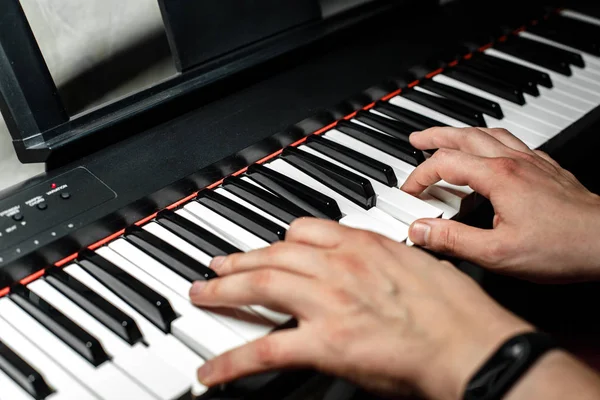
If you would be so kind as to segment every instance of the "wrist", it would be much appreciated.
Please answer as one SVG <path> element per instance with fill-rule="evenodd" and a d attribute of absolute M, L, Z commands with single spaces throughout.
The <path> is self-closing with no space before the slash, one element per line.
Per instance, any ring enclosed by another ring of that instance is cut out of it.
<path fill-rule="evenodd" d="M 438 357 L 439 361 L 434 363 L 428 370 L 419 386 L 426 397 L 438 400 L 459 400 L 463 398 L 466 386 L 469 381 L 476 372 L 494 353 L 503 343 L 515 335 L 534 331 L 533 326 L 507 313 L 506 318 L 498 319 L 489 319 L 461 331 L 446 348 L 444 352 Z"/>

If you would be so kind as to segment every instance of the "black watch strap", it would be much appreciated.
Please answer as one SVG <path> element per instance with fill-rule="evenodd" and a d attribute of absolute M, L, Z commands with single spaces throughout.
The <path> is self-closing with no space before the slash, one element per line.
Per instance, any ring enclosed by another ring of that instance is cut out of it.
<path fill-rule="evenodd" d="M 539 332 L 530 332 L 515 336 L 504 343 L 500 347 L 473 376 L 467 385 L 463 400 L 500 400 L 537 360 L 550 349 L 557 347 L 554 341 L 549 335 Z"/>

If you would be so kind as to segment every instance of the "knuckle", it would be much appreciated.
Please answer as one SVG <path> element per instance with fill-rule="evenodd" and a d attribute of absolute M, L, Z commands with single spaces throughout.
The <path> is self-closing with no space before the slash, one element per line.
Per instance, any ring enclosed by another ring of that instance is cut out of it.
<path fill-rule="evenodd" d="M 273 271 L 265 269 L 264 270 L 260 270 L 253 273 L 250 278 L 250 283 L 254 291 L 262 293 L 266 291 L 270 288 L 273 283 Z"/>
<path fill-rule="evenodd" d="M 439 237 L 440 245 L 443 251 L 447 252 L 452 253 L 456 250 L 459 240 L 459 236 L 458 232 L 454 231 L 449 227 L 443 227 L 440 231 L 438 237 Z"/>
<path fill-rule="evenodd" d="M 277 364 L 280 359 L 281 359 L 282 355 L 278 347 L 273 340 L 258 340 L 255 346 L 256 358 L 258 362 L 262 365 L 268 367 Z"/>
<path fill-rule="evenodd" d="M 489 161 L 493 170 L 498 174 L 507 175 L 514 175 L 519 168 L 519 162 L 515 159 L 507 157 L 498 157 L 500 158 L 490 159 Z"/>
<path fill-rule="evenodd" d="M 509 252 L 509 247 L 505 240 L 499 239 L 494 240 L 490 240 L 484 253 L 483 258 L 486 263 L 491 266 L 496 266 L 500 265 L 507 256 Z"/>

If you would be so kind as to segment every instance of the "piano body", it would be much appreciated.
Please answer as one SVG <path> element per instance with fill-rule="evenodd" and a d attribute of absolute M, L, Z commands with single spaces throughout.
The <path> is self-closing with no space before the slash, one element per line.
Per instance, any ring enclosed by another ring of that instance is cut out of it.
<path fill-rule="evenodd" d="M 288 317 L 259 307 L 238 311 L 203 310 L 192 307 L 186 297 L 192 281 L 215 276 L 207 266 L 213 256 L 265 247 L 283 238 L 291 220 L 310 215 L 372 230 L 405 242 L 409 223 L 421 217 L 455 218 L 485 226 L 489 221 L 489 205 L 469 189 L 440 183 L 419 199 L 406 195 L 397 189 L 425 155 L 411 148 L 406 138 L 414 131 L 437 125 L 501 127 L 511 131 L 532 147 L 549 152 L 590 186 L 595 183 L 589 169 L 599 137 L 593 131 L 600 119 L 600 6 L 507 1 L 493 6 L 475 1 L 373 1 L 323 19 L 316 1 L 293 1 L 293 13 L 272 1 L 254 2 L 282 13 L 280 23 L 248 9 L 239 24 L 266 22 L 252 37 L 227 32 L 227 49 L 192 38 L 195 18 L 226 18 L 231 6 L 227 1 L 208 13 L 167 0 L 159 2 L 180 74 L 169 81 L 75 117 L 68 117 L 17 1 L 3 0 L 0 4 L 15 17 L 0 22 L 1 105 L 22 162 L 47 162 L 48 172 L 0 193 L 0 399 L 135 398 L 344 399 L 362 395 L 352 386 L 307 370 L 267 374 L 208 391 L 195 382 L 195 369 L 207 358 L 291 324 Z M 500 278 L 489 286 L 500 298 L 507 283 Z M 472 273 L 482 276 L 478 269 L 465 265 Z M 503 299 L 518 308 L 514 297 Z"/>

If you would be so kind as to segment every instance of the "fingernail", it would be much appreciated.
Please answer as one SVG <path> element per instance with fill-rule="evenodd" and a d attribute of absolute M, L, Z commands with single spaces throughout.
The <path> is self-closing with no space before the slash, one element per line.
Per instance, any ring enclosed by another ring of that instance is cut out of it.
<path fill-rule="evenodd" d="M 218 273 L 220 268 L 223 264 L 226 258 L 225 256 L 217 256 L 212 259 L 209 267 L 213 270 Z"/>
<path fill-rule="evenodd" d="M 420 222 L 414 222 L 411 226 L 409 233 L 410 240 L 414 243 L 418 245 L 422 246 L 426 245 L 429 239 L 431 228 L 430 226 L 424 223 Z"/>
<path fill-rule="evenodd" d="M 206 386 L 210 386 L 211 384 L 211 380 L 210 380 L 212 372 L 212 366 L 210 362 L 206 362 L 205 364 L 201 366 L 198 370 L 198 380 L 203 384 Z"/>
<path fill-rule="evenodd" d="M 207 283 L 206 281 L 197 281 L 195 282 L 194 282 L 190 290 L 190 297 L 193 297 L 197 295 L 203 290 Z"/>

